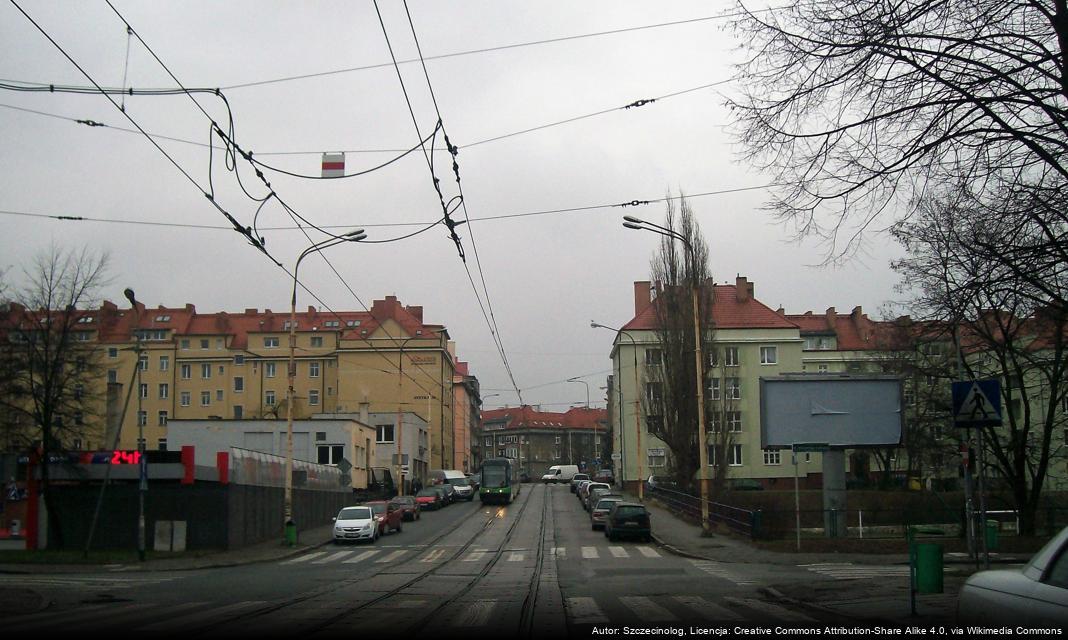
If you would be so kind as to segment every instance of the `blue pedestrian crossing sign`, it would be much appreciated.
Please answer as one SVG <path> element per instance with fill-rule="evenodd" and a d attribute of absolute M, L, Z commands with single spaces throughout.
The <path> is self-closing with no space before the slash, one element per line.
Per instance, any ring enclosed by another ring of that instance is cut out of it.
<path fill-rule="evenodd" d="M 995 379 L 954 382 L 952 386 L 952 394 L 954 419 L 955 425 L 963 427 L 994 426 L 1002 424 L 1002 411 L 1000 385 L 1000 381 Z"/>

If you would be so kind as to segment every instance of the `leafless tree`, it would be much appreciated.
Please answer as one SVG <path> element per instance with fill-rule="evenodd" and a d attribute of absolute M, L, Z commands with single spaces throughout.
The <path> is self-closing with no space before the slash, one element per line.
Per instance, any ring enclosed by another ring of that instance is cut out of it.
<path fill-rule="evenodd" d="M 685 237 L 692 250 L 669 237 L 662 237 L 659 250 L 652 260 L 652 277 L 658 284 L 657 298 L 654 302 L 657 320 L 656 334 L 659 341 L 659 366 L 647 367 L 646 391 L 642 404 L 649 432 L 664 442 L 671 451 L 672 472 L 680 486 L 691 487 L 699 464 L 698 429 L 696 387 L 698 374 L 694 354 L 693 286 L 699 284 L 698 306 L 704 336 L 711 309 L 711 285 L 708 275 L 708 250 L 688 201 L 683 196 L 677 205 L 670 198 L 663 226 Z"/>
<path fill-rule="evenodd" d="M 36 257 L 32 265 L 24 269 L 25 285 L 12 287 L 12 295 L 5 305 L 0 343 L 5 370 L 0 391 L 0 411 L 5 421 L 4 429 L 9 443 L 25 450 L 35 447 L 45 461 L 55 454 L 65 452 L 94 428 L 103 434 L 100 347 L 94 334 L 99 328 L 99 321 L 89 309 L 97 306 L 96 295 L 104 283 L 108 259 L 106 254 L 97 255 L 87 249 L 65 250 L 54 246 Z M 41 488 L 50 517 L 57 523 L 49 489 L 49 464 L 41 464 Z"/>
<path fill-rule="evenodd" d="M 1010 209 L 1022 231 L 1038 235 L 1030 244 L 1043 249 L 1042 260 L 1066 263 L 1064 192 L 1068 181 L 1068 124 L 1068 3 L 1064 0 L 974 0 L 966 3 L 958 0 L 793 0 L 770 11 L 743 11 L 733 25 L 750 57 L 738 68 L 739 95 L 728 101 L 749 159 L 772 174 L 777 186 L 770 206 L 801 235 L 815 235 L 831 242 L 831 258 L 842 256 L 857 248 L 863 232 L 891 210 L 896 219 L 912 214 L 930 187 L 969 192 L 987 221 L 1005 218 L 1005 202 L 1018 203 Z"/>
<path fill-rule="evenodd" d="M 1003 381 L 1003 426 L 982 428 L 987 459 L 1013 496 L 1023 533 L 1034 534 L 1035 517 L 1044 484 L 1052 471 L 1051 460 L 1064 454 L 1052 437 L 1066 424 L 1062 406 L 1068 397 L 1068 312 L 1062 304 L 1041 304 L 1056 282 L 1034 283 L 1035 268 L 1024 277 L 1003 259 L 994 257 L 975 247 L 975 239 L 985 240 L 992 224 L 956 200 L 927 200 L 920 204 L 916 218 L 893 231 L 910 255 L 893 264 L 914 293 L 912 307 L 925 321 L 953 328 L 962 354 L 956 379 L 996 378 Z"/>

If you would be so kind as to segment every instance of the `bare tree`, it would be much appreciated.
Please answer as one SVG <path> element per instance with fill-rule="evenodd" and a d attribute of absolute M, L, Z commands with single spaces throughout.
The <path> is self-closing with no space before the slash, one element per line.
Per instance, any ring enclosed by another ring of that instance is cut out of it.
<path fill-rule="evenodd" d="M 659 366 L 647 368 L 646 390 L 642 405 L 649 432 L 664 442 L 671 451 L 672 472 L 680 486 L 692 486 L 699 465 L 698 428 L 696 389 L 698 377 L 694 355 L 693 287 L 700 284 L 698 302 L 703 337 L 705 324 L 711 316 L 711 291 L 708 274 L 708 251 L 700 232 L 699 226 L 686 199 L 682 196 L 678 205 L 670 198 L 663 226 L 687 239 L 690 250 L 668 236 L 662 238 L 659 250 L 652 260 L 652 277 L 658 284 L 657 298 L 654 302 L 657 320 L 656 334 L 659 341 Z"/>
<path fill-rule="evenodd" d="M 851 0 L 794 0 L 768 11 L 743 11 L 733 26 L 751 57 L 737 69 L 741 94 L 729 102 L 749 158 L 774 176 L 777 188 L 770 206 L 801 235 L 815 235 L 832 242 L 832 258 L 856 249 L 862 233 L 886 211 L 900 205 L 899 215 L 912 213 L 930 185 L 971 191 L 988 220 L 1003 215 L 1006 201 L 1020 203 L 1011 210 L 1045 241 L 1044 260 L 1065 260 L 1064 226 L 1068 209 L 1062 206 L 1068 175 L 1065 153 L 1068 149 L 1068 4 L 1063 0 L 972 0 Z"/>
<path fill-rule="evenodd" d="M 928 321 L 952 328 L 961 353 L 956 379 L 998 378 L 1003 381 L 1003 426 L 983 428 L 984 446 L 990 463 L 1013 497 L 1023 533 L 1035 533 L 1035 515 L 1054 455 L 1064 455 L 1052 438 L 1066 423 L 1060 407 L 1068 396 L 1068 312 L 1062 304 L 1040 304 L 1050 288 L 1019 274 L 1001 258 L 994 258 L 975 246 L 975 239 L 985 243 L 991 223 L 975 215 L 975 211 L 952 200 L 928 200 L 921 204 L 916 220 L 898 226 L 894 232 L 910 254 L 893 265 L 916 294 L 911 306 Z"/>
<path fill-rule="evenodd" d="M 26 285 L 15 288 L 5 308 L 2 345 L 5 374 L 0 382 L 0 410 L 6 422 L 5 431 L 10 443 L 23 449 L 36 448 L 45 462 L 54 454 L 66 451 L 94 430 L 103 434 L 102 417 L 100 348 L 95 336 L 99 323 L 90 309 L 97 306 L 96 294 L 103 285 L 108 259 L 106 254 L 96 255 L 87 249 L 65 250 L 54 246 L 36 257 L 32 265 L 24 270 Z M 49 489 L 49 464 L 41 464 L 41 489 L 50 518 L 58 522 Z"/>

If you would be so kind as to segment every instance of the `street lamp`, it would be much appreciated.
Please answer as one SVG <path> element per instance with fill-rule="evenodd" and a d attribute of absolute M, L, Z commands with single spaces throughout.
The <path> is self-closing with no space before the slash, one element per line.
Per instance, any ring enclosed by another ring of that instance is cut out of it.
<path fill-rule="evenodd" d="M 285 542 L 291 546 L 296 543 L 296 526 L 292 519 L 293 461 L 293 406 L 295 395 L 294 390 L 296 369 L 295 362 L 296 332 L 296 296 L 299 268 L 303 259 L 312 254 L 345 242 L 357 242 L 366 238 L 365 230 L 359 229 L 314 244 L 304 250 L 298 257 L 293 272 L 290 316 L 289 321 L 289 346 L 287 376 L 287 427 L 284 506 Z"/>
<path fill-rule="evenodd" d="M 639 501 L 644 501 L 644 480 L 642 470 L 641 435 L 640 404 L 639 396 L 640 392 L 637 355 L 637 344 L 632 335 L 628 331 L 611 327 L 591 321 L 589 327 L 607 329 L 626 336 L 632 343 L 634 386 L 635 384 L 634 406 L 637 458 L 638 494 Z M 618 381 L 620 390 L 619 394 L 620 438 L 621 448 L 623 448 L 624 439 L 622 430 L 623 422 L 623 405 L 622 380 Z M 625 459 L 622 459 L 623 452 L 621 451 L 622 466 L 621 480 L 625 481 Z M 622 374 L 622 362 L 620 368 L 620 378 Z"/>
<path fill-rule="evenodd" d="M 686 237 L 674 230 L 631 216 L 624 216 L 623 226 L 630 229 L 650 231 L 679 241 L 687 248 L 690 255 L 692 282 L 691 281 L 695 348 L 695 360 L 699 458 L 699 482 L 702 516 L 702 527 L 706 532 L 709 528 L 709 521 L 707 469 L 706 428 L 705 418 L 702 340 L 699 312 L 699 291 L 701 283 L 697 280 L 696 267 L 696 253 L 692 244 Z"/>
<path fill-rule="evenodd" d="M 132 288 L 125 288 L 124 295 L 132 305 L 135 315 L 135 322 L 134 333 L 136 341 L 136 370 L 138 390 L 138 410 L 137 414 L 138 432 L 138 439 L 137 443 L 139 472 L 137 548 L 139 561 L 144 562 L 146 558 L 145 494 L 147 490 L 147 467 L 146 450 L 143 429 L 145 419 L 143 419 L 142 366 L 141 358 L 142 350 L 141 342 L 142 336 L 139 325 L 141 317 L 140 309 Z"/>

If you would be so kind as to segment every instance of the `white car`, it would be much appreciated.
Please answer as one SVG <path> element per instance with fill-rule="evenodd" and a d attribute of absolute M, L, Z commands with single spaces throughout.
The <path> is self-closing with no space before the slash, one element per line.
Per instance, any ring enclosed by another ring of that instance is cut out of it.
<path fill-rule="evenodd" d="M 363 506 L 344 507 L 334 519 L 333 537 L 336 545 L 342 542 L 367 540 L 373 543 L 378 537 L 378 525 L 371 507 Z"/>
<path fill-rule="evenodd" d="M 1062 628 L 1068 625 L 1068 526 L 1048 543 L 1020 570 L 992 570 L 978 572 L 967 579 L 959 594 L 957 616 L 958 622 L 963 624 L 1014 625 L 1020 624 L 1032 628 L 1040 628 L 1046 625 Z"/>

